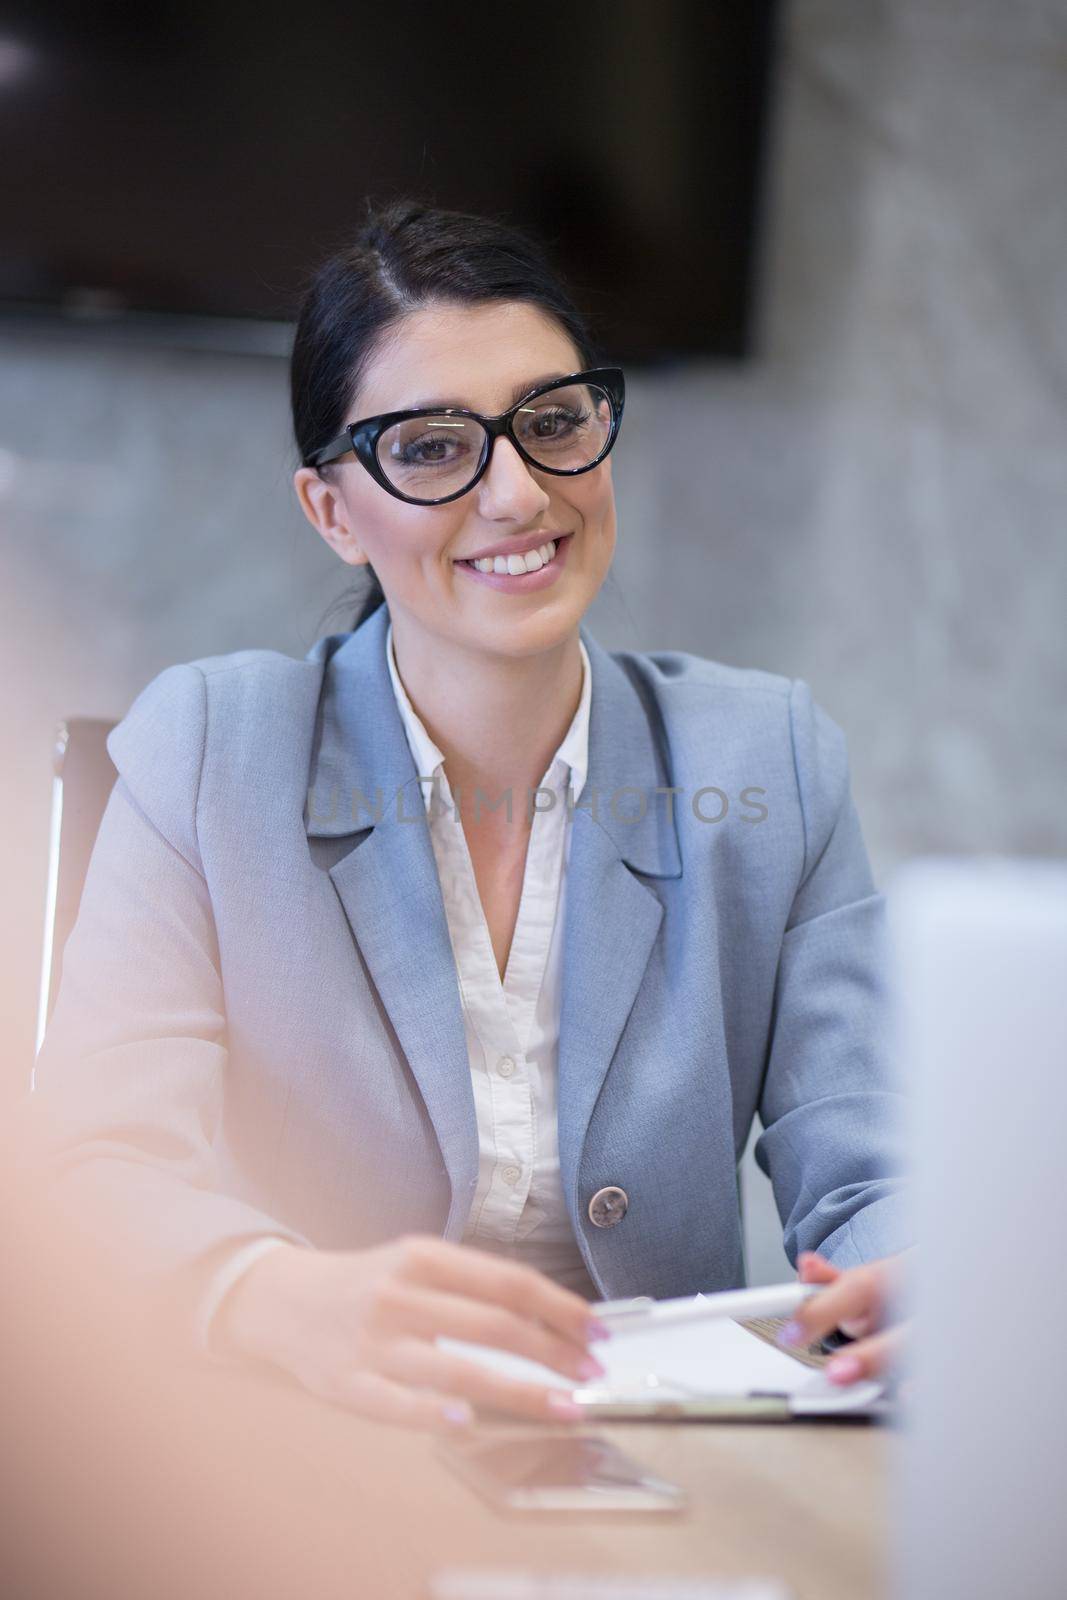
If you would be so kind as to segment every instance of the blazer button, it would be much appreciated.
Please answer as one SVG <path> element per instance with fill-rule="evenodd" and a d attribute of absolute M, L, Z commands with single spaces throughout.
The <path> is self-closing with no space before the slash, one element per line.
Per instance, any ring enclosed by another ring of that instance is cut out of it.
<path fill-rule="evenodd" d="M 594 1225 L 601 1228 L 611 1228 L 621 1221 L 627 1211 L 629 1202 L 625 1190 L 615 1186 L 608 1186 L 597 1191 L 589 1202 L 588 1215 Z"/>

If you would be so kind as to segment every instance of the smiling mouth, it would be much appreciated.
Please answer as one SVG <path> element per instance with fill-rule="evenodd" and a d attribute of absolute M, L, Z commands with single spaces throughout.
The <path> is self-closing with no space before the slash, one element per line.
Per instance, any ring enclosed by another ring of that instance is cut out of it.
<path fill-rule="evenodd" d="M 528 572 L 538 571 L 553 560 L 559 545 L 573 535 L 562 534 L 523 554 L 480 558 L 473 560 L 461 560 L 456 563 L 484 572 L 494 572 L 500 575 L 521 576 Z"/>

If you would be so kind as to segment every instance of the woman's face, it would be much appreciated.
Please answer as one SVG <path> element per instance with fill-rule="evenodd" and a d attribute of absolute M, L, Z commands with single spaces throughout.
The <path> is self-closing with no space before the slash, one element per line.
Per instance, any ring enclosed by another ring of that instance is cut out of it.
<path fill-rule="evenodd" d="M 334 468 L 329 484 L 311 468 L 299 468 L 293 480 L 305 514 L 341 558 L 351 565 L 373 564 L 395 622 L 445 641 L 517 657 L 552 648 L 573 632 L 601 586 L 613 557 L 616 529 L 610 458 L 575 478 L 556 476 L 527 466 L 507 437 L 496 440 L 488 470 L 471 491 L 448 503 L 431 507 L 409 504 L 388 494 L 352 456 Z M 520 394 L 552 378 L 580 370 L 582 362 L 570 338 L 550 316 L 524 302 L 493 302 L 475 306 L 442 303 L 410 313 L 385 335 L 347 409 L 344 421 L 430 404 L 461 406 L 492 417 L 506 411 Z M 496 588 L 460 562 L 500 543 L 526 549 L 533 535 L 537 544 L 563 538 L 551 581 L 522 592 Z"/>

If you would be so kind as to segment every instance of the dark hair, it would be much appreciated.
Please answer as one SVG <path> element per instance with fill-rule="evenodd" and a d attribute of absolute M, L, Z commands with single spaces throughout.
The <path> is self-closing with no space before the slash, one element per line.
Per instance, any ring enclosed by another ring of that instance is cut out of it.
<path fill-rule="evenodd" d="M 344 428 L 350 402 L 382 334 L 406 314 L 435 300 L 474 303 L 502 300 L 525 301 L 551 314 L 575 344 L 583 367 L 598 365 L 600 359 L 589 325 L 578 310 L 540 245 L 520 230 L 495 218 L 436 208 L 411 199 L 399 199 L 380 207 L 367 202 L 367 215 L 361 231 L 313 268 L 302 294 L 290 362 L 290 393 L 294 434 L 301 463 Z M 379 581 L 368 563 L 368 584 L 352 625 L 354 630 L 385 601 Z M 339 464 L 333 463 L 317 469 L 327 478 Z"/>

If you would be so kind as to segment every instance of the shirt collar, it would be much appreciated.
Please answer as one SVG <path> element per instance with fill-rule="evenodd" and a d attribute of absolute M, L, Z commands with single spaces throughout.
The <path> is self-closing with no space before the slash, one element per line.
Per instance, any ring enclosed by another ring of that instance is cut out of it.
<path fill-rule="evenodd" d="M 555 763 L 562 762 L 569 770 L 569 785 L 576 799 L 584 788 L 588 766 L 588 746 L 592 680 L 591 666 L 585 645 L 579 636 L 579 648 L 583 669 L 582 686 L 577 710 L 548 768 L 549 776 Z M 444 756 L 416 712 L 399 677 L 395 661 L 392 624 L 390 619 L 386 636 L 386 655 L 389 673 L 410 750 L 419 776 L 425 778 L 442 776 Z M 431 804 L 434 785 L 423 782 L 420 786 L 428 812 Z"/>

